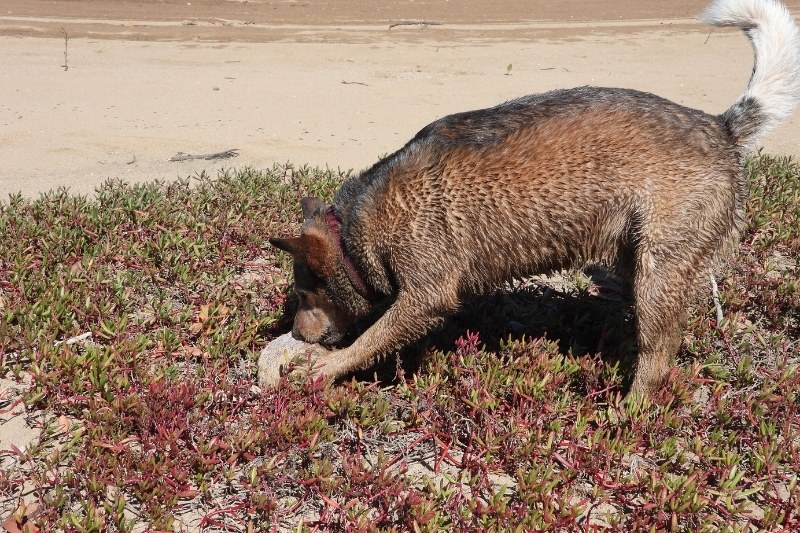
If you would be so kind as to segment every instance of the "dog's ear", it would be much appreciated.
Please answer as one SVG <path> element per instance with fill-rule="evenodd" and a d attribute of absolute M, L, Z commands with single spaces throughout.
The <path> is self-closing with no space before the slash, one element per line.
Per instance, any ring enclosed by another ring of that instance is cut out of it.
<path fill-rule="evenodd" d="M 270 244 L 293 255 L 295 259 L 304 263 L 317 275 L 324 278 L 333 274 L 338 258 L 338 250 L 328 236 L 311 231 L 298 237 L 284 238 L 269 238 Z"/>
<path fill-rule="evenodd" d="M 303 257 L 301 258 L 315 274 L 323 278 L 330 277 L 334 272 L 339 255 L 338 250 L 328 236 L 315 232 L 308 232 L 301 235 L 302 242 L 301 251 L 295 255 Z"/>
<path fill-rule="evenodd" d="M 304 220 L 307 220 L 315 212 L 320 208 L 328 206 L 322 201 L 318 198 L 314 197 L 305 197 L 301 199 L 301 204 L 302 212 Z"/>
<path fill-rule="evenodd" d="M 297 251 L 300 247 L 302 243 L 302 237 L 294 237 L 290 238 L 269 238 L 269 243 L 273 246 L 289 253 L 295 255 Z"/>

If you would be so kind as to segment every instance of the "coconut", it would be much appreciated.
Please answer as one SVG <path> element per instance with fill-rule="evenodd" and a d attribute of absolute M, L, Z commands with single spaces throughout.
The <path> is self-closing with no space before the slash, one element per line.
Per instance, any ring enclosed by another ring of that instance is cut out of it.
<path fill-rule="evenodd" d="M 275 339 L 261 350 L 258 362 L 258 382 L 261 387 L 273 386 L 278 383 L 281 375 L 291 363 L 302 364 L 307 360 L 308 356 L 324 355 L 329 351 L 317 344 L 311 344 L 294 338 L 290 332 Z"/>

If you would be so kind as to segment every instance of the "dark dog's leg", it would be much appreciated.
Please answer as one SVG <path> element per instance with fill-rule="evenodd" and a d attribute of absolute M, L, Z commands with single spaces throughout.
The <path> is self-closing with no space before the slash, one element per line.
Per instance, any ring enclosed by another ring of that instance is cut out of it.
<path fill-rule="evenodd" d="M 654 392 L 667 376 L 670 357 L 674 356 L 680 347 L 682 327 L 686 316 L 685 310 L 694 288 L 700 261 L 684 257 L 679 260 L 675 258 L 674 250 L 662 249 L 651 249 L 641 252 L 635 268 L 633 291 L 638 345 L 638 356 L 630 392 L 635 395 L 644 395 Z"/>
<path fill-rule="evenodd" d="M 457 305 L 431 305 L 407 293 L 401 293 L 390 308 L 370 327 L 355 340 L 351 346 L 316 358 L 314 362 L 316 367 L 315 372 L 335 379 L 353 372 L 367 368 L 383 357 L 421 337 L 442 322 L 444 318 L 456 309 Z"/>

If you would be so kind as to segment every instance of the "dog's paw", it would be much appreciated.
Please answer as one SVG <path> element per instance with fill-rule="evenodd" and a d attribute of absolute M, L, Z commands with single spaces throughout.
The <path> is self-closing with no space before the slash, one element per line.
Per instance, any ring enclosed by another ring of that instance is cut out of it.
<path fill-rule="evenodd" d="M 281 376 L 292 370 L 303 372 L 308 372 L 309 358 L 311 362 L 310 372 L 315 375 L 319 372 L 324 373 L 324 358 L 329 352 L 320 346 L 306 343 L 296 339 L 287 333 L 273 340 L 261 351 L 258 362 L 258 383 L 261 388 L 274 387 L 279 383 Z"/>

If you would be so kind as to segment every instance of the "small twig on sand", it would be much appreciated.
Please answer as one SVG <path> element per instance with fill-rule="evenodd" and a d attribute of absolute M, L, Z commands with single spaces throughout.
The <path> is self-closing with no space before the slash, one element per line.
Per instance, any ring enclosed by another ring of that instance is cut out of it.
<path fill-rule="evenodd" d="M 419 21 L 408 20 L 406 21 L 400 21 L 393 23 L 389 25 L 389 30 L 397 26 L 410 25 L 428 26 L 439 25 L 443 25 L 443 22 L 433 21 L 427 21 L 423 20 Z"/>
<path fill-rule="evenodd" d="M 70 38 L 67 32 L 66 32 L 63 27 L 59 30 L 64 38 L 64 63 L 62 66 L 66 72 L 68 69 L 68 42 Z"/>
<path fill-rule="evenodd" d="M 239 156 L 238 155 L 238 149 L 231 149 L 225 151 L 207 154 L 200 154 L 196 155 L 179 152 L 176 155 L 169 159 L 169 161 L 174 162 L 203 159 L 201 160 L 225 159 Z"/>
<path fill-rule="evenodd" d="M 343 81 L 345 80 L 341 81 L 342 84 L 355 85 L 369 86 L 369 84 L 361 82 L 349 81 Z"/>
<path fill-rule="evenodd" d="M 66 345 L 72 345 L 92 338 L 92 332 L 87 332 L 82 334 L 72 337 L 63 341 L 55 341 L 55 345 L 65 344 Z"/>
<path fill-rule="evenodd" d="M 712 297 L 716 311 L 716 325 L 718 330 L 724 318 L 719 296 L 718 287 L 713 271 L 709 271 L 711 283 L 712 291 Z"/>

